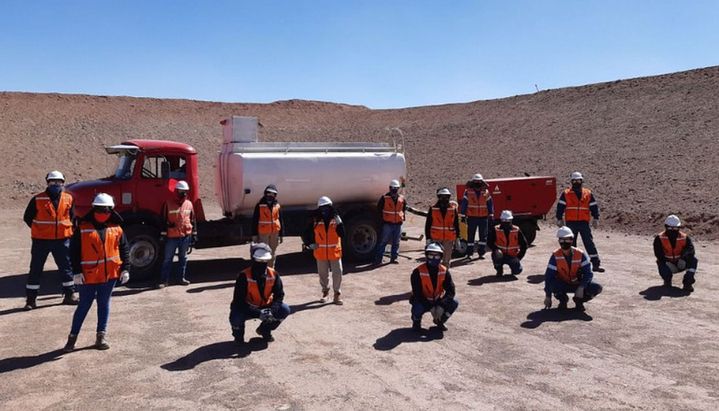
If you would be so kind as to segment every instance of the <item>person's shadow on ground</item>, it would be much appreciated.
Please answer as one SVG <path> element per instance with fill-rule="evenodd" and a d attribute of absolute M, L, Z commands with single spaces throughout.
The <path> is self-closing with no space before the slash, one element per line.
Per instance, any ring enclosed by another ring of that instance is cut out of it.
<path fill-rule="evenodd" d="M 375 301 L 375 305 L 390 305 L 396 302 L 399 302 L 405 300 L 409 300 L 410 296 L 411 296 L 411 292 L 407 292 L 403 293 L 397 294 L 392 295 L 384 296 Z"/>
<path fill-rule="evenodd" d="M 20 369 L 27 369 L 47 362 L 56 361 L 62 358 L 65 353 L 62 349 L 57 349 L 55 350 L 41 354 L 32 356 L 14 357 L 7 358 L 0 360 L 0 373 L 8 372 Z"/>
<path fill-rule="evenodd" d="M 391 331 L 386 335 L 377 339 L 373 346 L 376 350 L 383 351 L 391 350 L 403 343 L 426 342 L 442 339 L 444 336 L 442 331 L 435 327 L 430 328 L 429 330 L 423 329 L 421 332 L 415 331 L 410 327 L 405 328 L 399 328 Z"/>
<path fill-rule="evenodd" d="M 467 283 L 467 285 L 474 286 L 480 286 L 484 284 L 497 283 L 517 281 L 519 279 L 515 275 L 507 274 L 500 276 L 494 275 L 490 275 L 473 279 L 470 279 Z"/>
<path fill-rule="evenodd" d="M 591 321 L 594 319 L 585 312 L 578 311 L 570 308 L 565 310 L 553 309 L 544 309 L 530 313 L 527 317 L 527 321 L 523 322 L 520 326 L 529 329 L 535 329 L 545 322 L 560 322 L 573 320 L 586 321 Z"/>
<path fill-rule="evenodd" d="M 186 371 L 194 368 L 201 363 L 213 360 L 236 358 L 243 358 L 248 356 L 255 351 L 261 351 L 267 349 L 268 343 L 262 338 L 257 337 L 249 340 L 241 346 L 233 341 L 228 341 L 213 343 L 196 349 L 190 353 L 172 362 L 164 364 L 160 367 L 168 371 Z"/>
<path fill-rule="evenodd" d="M 664 297 L 674 298 L 681 297 L 685 297 L 691 294 L 678 287 L 665 287 L 661 285 L 650 287 L 638 293 L 643 296 L 646 300 L 653 301 L 657 301 Z"/>
<path fill-rule="evenodd" d="M 538 284 L 543 283 L 545 278 L 544 274 L 538 274 L 536 275 L 531 275 L 527 276 L 527 282 L 531 284 Z"/>
<path fill-rule="evenodd" d="M 328 305 L 335 305 L 330 299 L 324 303 L 319 300 L 315 300 L 308 302 L 294 305 L 290 305 L 290 310 L 291 314 L 293 314 L 302 311 L 316 309 L 324 307 Z"/>

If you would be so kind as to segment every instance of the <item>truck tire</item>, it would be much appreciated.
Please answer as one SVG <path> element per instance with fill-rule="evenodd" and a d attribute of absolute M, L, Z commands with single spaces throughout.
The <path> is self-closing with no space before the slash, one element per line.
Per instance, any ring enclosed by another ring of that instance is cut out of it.
<path fill-rule="evenodd" d="M 377 219 L 370 215 L 365 214 L 361 214 L 350 218 L 345 224 L 345 238 L 343 242 L 343 253 L 349 260 L 358 262 L 371 261 L 374 257 L 380 234 L 379 225 Z"/>
<path fill-rule="evenodd" d="M 456 241 L 455 242 L 452 254 L 452 258 L 456 258 L 465 257 L 467 253 L 468 244 L 466 240 L 462 239 L 460 239 Z"/>
<path fill-rule="evenodd" d="M 532 244 L 536 237 L 536 232 L 538 228 L 536 221 L 532 220 L 526 220 L 519 223 L 518 226 L 520 230 L 524 235 L 528 245 Z"/>
<path fill-rule="evenodd" d="M 136 224 L 130 226 L 125 229 L 125 233 L 129 244 L 129 257 L 131 266 L 130 275 L 132 281 L 139 281 L 151 279 L 159 276 L 159 270 L 162 263 L 162 257 L 163 251 L 159 240 L 160 236 L 159 230 L 149 225 Z"/>

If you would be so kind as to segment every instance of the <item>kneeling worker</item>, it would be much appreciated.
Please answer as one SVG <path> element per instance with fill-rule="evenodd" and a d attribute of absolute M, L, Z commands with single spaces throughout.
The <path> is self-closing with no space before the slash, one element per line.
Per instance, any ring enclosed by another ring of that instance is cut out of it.
<path fill-rule="evenodd" d="M 488 246 L 492 251 L 492 260 L 498 277 L 503 275 L 503 265 L 506 264 L 510 267 L 512 276 L 520 274 L 523 270 L 520 260 L 524 257 L 527 249 L 527 241 L 523 234 L 518 227 L 512 224 L 513 218 L 513 213 L 509 210 L 503 210 L 500 217 L 501 224 L 489 231 Z"/>
<path fill-rule="evenodd" d="M 560 247 L 551 255 L 545 274 L 545 299 L 544 304 L 547 309 L 551 308 L 552 302 L 552 293 L 559 301 L 559 310 L 566 310 L 568 299 L 567 292 L 574 292 L 573 300 L 577 311 L 584 311 L 584 303 L 601 293 L 602 285 L 592 282 L 593 274 L 589 257 L 583 250 L 572 246 L 574 239 L 574 235 L 570 227 L 564 226 L 557 231 Z"/>
<path fill-rule="evenodd" d="M 233 300 L 231 306 L 229 319 L 232 329 L 232 333 L 236 343 L 240 344 L 244 343 L 245 320 L 253 318 L 258 318 L 262 321 L 256 331 L 264 340 L 269 342 L 275 340 L 271 334 L 290 313 L 289 305 L 283 303 L 284 295 L 283 286 L 280 277 L 274 269 L 267 266 L 272 257 L 270 246 L 262 243 L 252 245 L 250 251 L 252 259 L 252 265 L 241 272 L 236 281 Z"/>
<path fill-rule="evenodd" d="M 696 272 L 698 261 L 695 256 L 695 250 L 691 238 L 680 230 L 681 222 L 679 218 L 675 215 L 669 215 L 664 222 L 665 230 L 657 235 L 654 240 L 653 246 L 655 255 L 657 259 L 658 271 L 664 282 L 664 287 L 671 287 L 671 283 L 673 274 L 687 270 L 683 277 L 683 290 L 689 293 L 694 291 L 693 285 L 695 281 L 694 276 Z"/>
<path fill-rule="evenodd" d="M 412 330 L 421 331 L 421 320 L 424 313 L 431 312 L 435 324 L 440 331 L 447 331 L 445 323 L 457 308 L 459 303 L 455 296 L 455 286 L 447 267 L 441 264 L 442 259 L 445 251 L 439 243 L 431 242 L 425 248 L 426 262 L 414 269 L 410 277 L 412 290 L 412 294 L 410 299 L 412 319 Z"/>

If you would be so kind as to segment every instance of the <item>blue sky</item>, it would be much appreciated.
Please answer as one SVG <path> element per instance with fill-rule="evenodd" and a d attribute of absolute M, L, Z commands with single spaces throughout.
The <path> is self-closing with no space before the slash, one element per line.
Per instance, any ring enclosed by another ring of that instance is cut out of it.
<path fill-rule="evenodd" d="M 490 99 L 535 92 L 535 87 L 549 89 L 719 65 L 719 1 L 579 1 L 343 1 L 339 0 L 174 1 L 48 1 L 0 0 L 0 91 L 52 92 L 190 99 L 232 102 L 269 102 L 296 98 L 366 105 L 372 108 L 394 108 Z"/>

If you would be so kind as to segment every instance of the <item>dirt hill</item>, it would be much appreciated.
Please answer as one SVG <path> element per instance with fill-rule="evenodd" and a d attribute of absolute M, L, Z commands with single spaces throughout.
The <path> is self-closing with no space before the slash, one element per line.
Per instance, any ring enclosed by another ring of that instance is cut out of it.
<path fill-rule="evenodd" d="M 563 186 L 572 171 L 581 170 L 600 203 L 604 224 L 627 232 L 650 233 L 658 230 L 666 213 L 680 214 L 695 235 L 705 238 L 719 239 L 719 213 L 712 205 L 719 193 L 715 159 L 719 153 L 719 66 L 685 72 L 554 90 L 496 100 L 458 104 L 374 111 L 365 107 L 311 101 L 293 100 L 264 104 L 235 104 L 180 100 L 52 94 L 0 93 L 0 135 L 5 148 L 0 153 L 3 176 L 1 206 L 13 208 L 24 207 L 32 193 L 42 189 L 45 172 L 60 168 L 71 182 L 108 175 L 115 162 L 101 147 L 130 138 L 170 139 L 189 143 L 199 151 L 204 201 L 213 201 L 214 158 L 221 138 L 220 120 L 230 115 L 257 115 L 263 125 L 260 138 L 265 141 L 390 141 L 388 128 L 399 127 L 403 132 L 409 171 L 408 199 L 417 206 L 428 206 L 438 186 L 453 186 L 479 171 L 488 178 L 524 175 L 555 175 Z"/>

